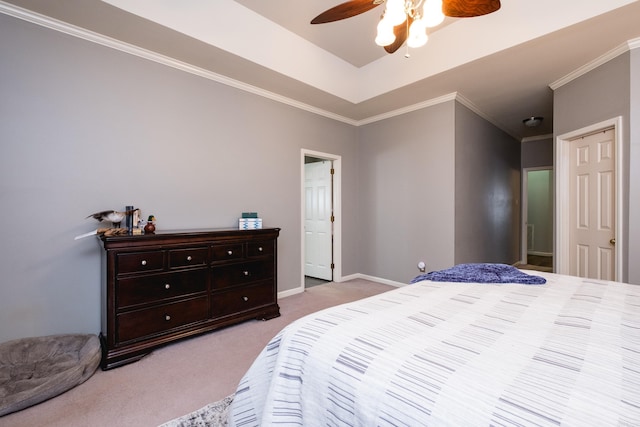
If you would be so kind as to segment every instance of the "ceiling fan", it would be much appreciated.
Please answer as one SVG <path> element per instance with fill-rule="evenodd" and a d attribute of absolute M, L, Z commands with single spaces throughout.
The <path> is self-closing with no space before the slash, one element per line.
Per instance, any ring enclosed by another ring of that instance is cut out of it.
<path fill-rule="evenodd" d="M 408 40 L 409 47 L 418 47 L 427 42 L 426 28 L 440 24 L 445 16 L 458 18 L 482 16 L 497 11 L 501 6 L 500 0 L 350 0 L 327 10 L 320 14 L 312 20 L 310 24 L 319 24 L 332 22 L 353 17 L 368 11 L 386 2 L 386 8 L 378 27 L 378 36 L 375 41 L 389 53 L 393 53 Z M 429 23 L 429 18 L 437 20 Z M 440 15 L 434 18 L 430 15 Z"/>

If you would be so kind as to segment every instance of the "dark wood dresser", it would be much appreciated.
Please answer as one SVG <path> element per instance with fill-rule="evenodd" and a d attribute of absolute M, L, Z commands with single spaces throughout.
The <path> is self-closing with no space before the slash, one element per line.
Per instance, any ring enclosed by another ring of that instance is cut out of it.
<path fill-rule="evenodd" d="M 154 234 L 101 237 L 104 248 L 103 260 L 102 330 L 100 335 L 103 351 L 101 367 L 105 370 L 138 360 L 155 348 L 173 341 L 251 319 L 270 319 L 280 315 L 277 300 L 277 240 L 279 227 L 253 230 L 230 229 L 160 232 Z"/>

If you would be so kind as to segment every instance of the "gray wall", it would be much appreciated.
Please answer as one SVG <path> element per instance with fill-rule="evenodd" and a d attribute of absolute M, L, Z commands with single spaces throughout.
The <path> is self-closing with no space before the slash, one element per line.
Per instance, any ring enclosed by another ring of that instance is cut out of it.
<path fill-rule="evenodd" d="M 426 263 L 427 271 L 451 267 L 456 262 L 494 262 L 513 263 L 519 259 L 519 235 L 520 147 L 518 142 L 458 102 L 451 101 L 442 104 L 365 126 L 360 129 L 360 181 L 359 204 L 361 273 L 402 282 L 408 281 L 419 273 L 416 266 L 419 260 Z"/>
<path fill-rule="evenodd" d="M 640 53 L 637 49 L 619 56 L 603 65 L 554 91 L 554 135 L 560 135 L 622 115 L 623 124 L 622 128 L 624 184 L 626 191 L 623 204 L 625 228 L 629 231 L 625 247 L 627 256 L 624 261 L 623 281 L 640 284 L 640 270 L 634 261 L 640 258 L 640 229 L 638 225 L 640 218 L 640 207 L 638 203 L 640 196 L 640 188 L 638 174 L 640 163 L 638 152 L 638 127 L 640 95 L 637 86 L 640 82 L 640 70 L 638 57 Z"/>
<path fill-rule="evenodd" d="M 360 273 L 406 283 L 419 273 L 417 266 L 418 261 L 425 261 L 428 271 L 450 267 L 454 261 L 454 225 L 452 219 L 454 215 L 454 139 L 455 101 L 445 103 L 361 127 L 359 131 L 360 165 L 358 202 L 359 208 Z"/>
<path fill-rule="evenodd" d="M 0 341 L 27 336 L 75 332 L 98 333 L 100 326 L 100 247 L 95 238 L 73 241 L 75 236 L 96 228 L 97 223 L 86 215 L 105 209 L 119 209 L 131 204 L 156 217 L 159 229 L 234 227 L 242 210 L 259 211 L 266 226 L 282 227 L 279 243 L 279 291 L 300 287 L 300 223 L 301 147 L 343 156 L 343 274 L 360 272 L 357 255 L 357 129 L 350 126 L 130 55 L 0 14 L 0 221 L 4 228 L 0 245 Z"/>
<path fill-rule="evenodd" d="M 530 141 L 521 142 L 521 158 L 522 168 L 546 167 L 547 166 L 552 167 L 553 165 L 554 152 L 553 137 L 543 139 Z"/>
<path fill-rule="evenodd" d="M 520 143 L 461 104 L 457 104 L 455 126 L 455 263 L 484 262 L 514 263 L 520 259 L 519 237 L 520 233 Z"/>

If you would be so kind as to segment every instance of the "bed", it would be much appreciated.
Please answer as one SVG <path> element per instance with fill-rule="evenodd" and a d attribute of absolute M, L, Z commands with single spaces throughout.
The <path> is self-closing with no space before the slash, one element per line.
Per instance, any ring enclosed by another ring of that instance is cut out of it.
<path fill-rule="evenodd" d="M 230 411 L 229 426 L 285 425 L 314 426 L 440 426 L 445 425 L 546 426 L 569 425 L 575 426 L 640 425 L 640 286 L 524 270 L 527 275 L 544 279 L 545 284 L 476 283 L 424 280 L 366 299 L 320 311 L 293 322 L 270 341 L 239 384 Z"/>

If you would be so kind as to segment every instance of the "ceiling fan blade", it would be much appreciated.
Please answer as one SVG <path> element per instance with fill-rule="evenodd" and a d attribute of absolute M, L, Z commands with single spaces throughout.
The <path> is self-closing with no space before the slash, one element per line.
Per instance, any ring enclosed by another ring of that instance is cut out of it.
<path fill-rule="evenodd" d="M 384 47 L 385 51 L 390 54 L 394 53 L 396 51 L 403 45 L 406 40 L 408 36 L 408 28 L 414 20 L 409 16 L 406 21 L 399 25 L 394 27 L 394 33 L 396 37 L 395 41 L 391 44 Z"/>
<path fill-rule="evenodd" d="M 501 6 L 500 0 L 444 0 L 442 8 L 444 15 L 451 17 L 477 17 L 497 11 Z"/>
<path fill-rule="evenodd" d="M 311 24 L 315 24 L 328 23 L 352 17 L 368 11 L 382 4 L 371 0 L 351 0 L 327 10 L 316 17 L 311 22 Z"/>

